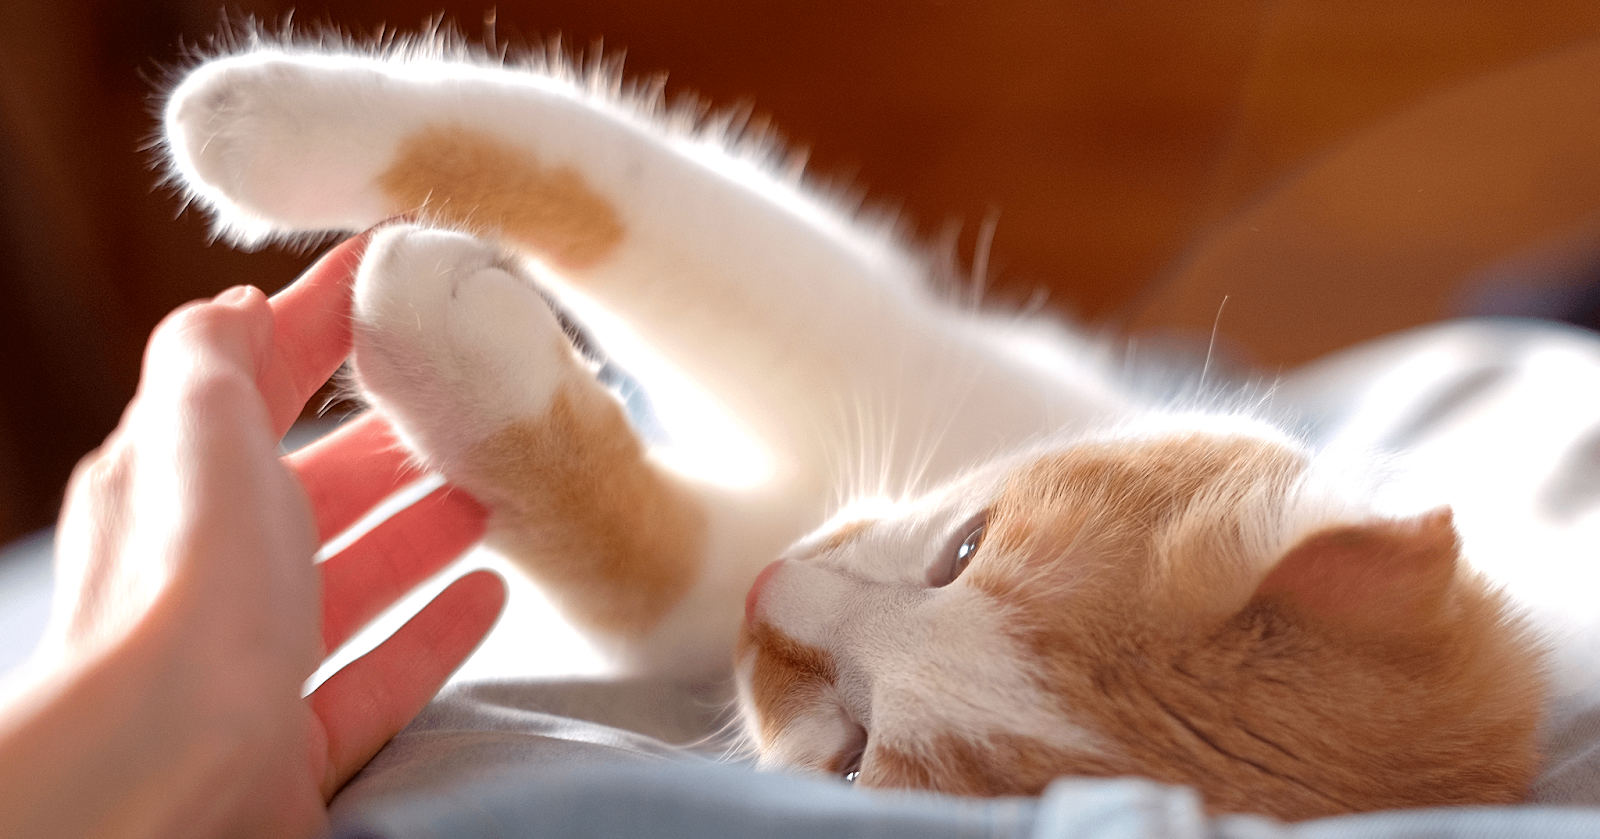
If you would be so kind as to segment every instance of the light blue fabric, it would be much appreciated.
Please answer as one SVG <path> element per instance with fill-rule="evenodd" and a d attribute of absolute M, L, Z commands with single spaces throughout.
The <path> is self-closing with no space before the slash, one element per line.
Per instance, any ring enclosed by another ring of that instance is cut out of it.
<path fill-rule="evenodd" d="M 839 784 L 714 764 L 675 763 L 650 765 L 564 766 L 522 773 L 443 792 L 439 797 L 406 802 L 390 808 L 361 825 L 347 824 L 338 836 L 397 839 L 442 839 L 460 837 L 617 837 L 796 837 L 918 837 L 1018 837 L 1031 835 L 1035 802 L 1011 799 L 987 801 L 925 795 L 864 793 Z"/>
<path fill-rule="evenodd" d="M 1600 809 L 1547 807 L 1499 807 L 1495 808 L 1465 808 L 1383 812 L 1331 818 L 1302 823 L 1282 835 L 1305 839 L 1571 839 L 1591 839 L 1600 835 Z"/>
<path fill-rule="evenodd" d="M 650 837 L 693 839 L 807 838 L 852 839 L 1270 839 L 1591 839 L 1600 835 L 1600 809 L 1540 807 L 1462 808 L 1387 812 L 1283 824 L 1270 819 L 1240 816 L 1207 817 L 1193 792 L 1137 779 L 1059 780 L 1039 799 L 974 799 L 924 794 L 863 791 L 837 783 L 710 764 L 563 766 L 524 771 L 485 782 L 463 782 L 395 805 L 362 821 L 346 821 L 335 835 L 340 839 L 431 839 L 569 837 Z"/>

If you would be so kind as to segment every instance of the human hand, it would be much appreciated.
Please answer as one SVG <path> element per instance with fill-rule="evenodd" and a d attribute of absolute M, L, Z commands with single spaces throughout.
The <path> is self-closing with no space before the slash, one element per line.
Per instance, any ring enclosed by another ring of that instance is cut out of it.
<path fill-rule="evenodd" d="M 363 417 L 292 457 L 279 458 L 276 444 L 306 401 L 349 352 L 348 284 L 364 240 L 356 238 L 333 250 L 289 289 L 269 301 L 256 289 L 236 289 L 172 313 L 151 336 L 139 391 L 110 439 L 84 460 L 72 479 L 58 533 L 58 599 L 46 649 L 54 656 L 45 678 L 0 711 L 0 835 L 127 836 L 311 835 L 324 826 L 326 800 L 422 707 L 489 629 L 504 602 L 504 583 L 486 571 L 455 582 L 389 640 L 302 698 L 302 686 L 327 653 L 390 603 L 462 552 L 482 534 L 484 512 L 464 494 L 445 487 L 381 525 L 320 565 L 311 561 L 316 547 L 415 476 L 382 419 Z"/>

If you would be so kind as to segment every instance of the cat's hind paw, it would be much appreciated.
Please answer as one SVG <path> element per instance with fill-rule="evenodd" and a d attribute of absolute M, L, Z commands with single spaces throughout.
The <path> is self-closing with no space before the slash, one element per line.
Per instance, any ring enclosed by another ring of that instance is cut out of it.
<path fill-rule="evenodd" d="M 448 474 L 484 440 L 514 423 L 546 415 L 556 392 L 567 382 L 592 378 L 586 364 L 574 350 L 561 325 L 516 258 L 480 240 L 460 233 L 400 224 L 375 232 L 354 285 L 352 369 L 357 387 L 375 407 L 390 417 L 410 446 L 432 466 Z"/>
<path fill-rule="evenodd" d="M 264 51 L 220 59 L 197 68 L 172 93 L 165 108 L 164 127 L 172 175 L 194 198 L 215 212 L 220 231 L 242 244 L 253 245 L 275 234 L 364 229 L 389 216 L 384 199 L 370 185 L 392 152 L 392 134 L 383 128 L 398 118 L 384 96 L 389 80 L 374 68 L 336 57 L 288 56 Z"/>

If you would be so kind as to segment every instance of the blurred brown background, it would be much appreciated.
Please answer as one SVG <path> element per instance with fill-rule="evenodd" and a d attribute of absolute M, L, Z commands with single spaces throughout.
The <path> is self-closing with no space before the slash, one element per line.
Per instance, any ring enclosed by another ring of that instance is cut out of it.
<path fill-rule="evenodd" d="M 969 259 L 984 219 L 998 218 L 990 270 L 999 297 L 1022 301 L 1044 288 L 1052 305 L 1097 323 L 1204 339 L 1227 295 L 1220 331 L 1231 350 L 1270 372 L 1366 337 L 1461 312 L 1515 312 L 1590 321 L 1600 216 L 1600 8 L 1591 2 L 1220 0 L 1203 4 L 1144 0 L 939 0 L 719 2 L 715 0 L 502 0 L 493 15 L 500 40 L 537 40 L 559 33 L 571 44 L 625 51 L 632 74 L 670 73 L 669 91 L 695 91 L 720 104 L 751 102 L 811 153 L 815 171 L 864 186 L 871 200 L 901 207 L 930 241 L 958 222 L 957 251 Z M 208 244 L 206 223 L 156 185 L 148 141 L 162 81 L 191 46 L 222 28 L 224 8 L 213 0 L 70 0 L 63 4 L 6 2 L 0 10 L 0 541 L 51 522 L 70 466 L 111 428 L 132 390 L 144 336 L 176 304 L 244 281 L 275 290 L 307 260 L 302 253 L 243 254 Z M 473 38 L 484 34 L 485 5 L 434 0 L 349 0 L 298 4 L 295 24 L 412 30 L 440 11 Z M 291 3 L 243 2 L 226 6 L 227 17 L 282 23 Z"/>

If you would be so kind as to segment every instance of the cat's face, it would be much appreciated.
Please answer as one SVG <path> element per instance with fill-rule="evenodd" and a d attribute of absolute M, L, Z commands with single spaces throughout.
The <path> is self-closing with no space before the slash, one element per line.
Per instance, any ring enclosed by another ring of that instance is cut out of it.
<path fill-rule="evenodd" d="M 1458 558 L 1455 533 L 1446 510 L 1400 521 L 1354 517 L 1316 489 L 1311 459 L 1286 441 L 1249 434 L 1187 432 L 1082 443 L 993 464 L 914 503 L 842 517 L 768 567 L 751 590 L 737 656 L 742 699 L 764 762 L 856 777 L 861 784 L 979 795 L 1036 794 L 1057 775 L 1139 775 L 1196 786 L 1216 810 L 1264 812 L 1288 818 L 1403 805 L 1517 800 L 1532 774 L 1540 692 L 1537 658 L 1527 634 Z"/>

